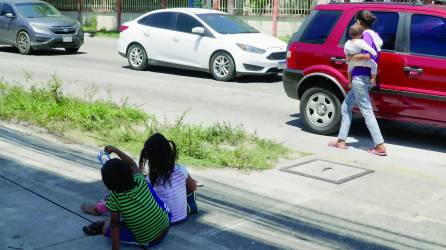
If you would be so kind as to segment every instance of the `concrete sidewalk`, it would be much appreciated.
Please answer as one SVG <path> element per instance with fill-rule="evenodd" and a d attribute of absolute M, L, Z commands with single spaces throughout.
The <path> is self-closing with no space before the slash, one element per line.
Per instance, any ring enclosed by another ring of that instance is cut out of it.
<path fill-rule="evenodd" d="M 199 215 L 190 217 L 186 223 L 172 227 L 166 239 L 154 249 L 446 249 L 446 165 L 441 162 L 421 166 L 388 158 L 371 157 L 346 151 L 327 150 L 329 151 L 291 162 L 283 162 L 277 168 L 267 171 L 247 173 L 229 169 L 217 170 L 189 169 L 193 176 L 200 180 L 205 186 L 199 190 L 198 198 L 201 211 Z M 86 237 L 80 229 L 97 218 L 83 214 L 79 207 L 82 202 L 95 202 L 105 193 L 95 156 L 98 149 L 65 144 L 48 137 L 44 137 L 0 126 L 0 249 L 109 249 L 112 245 L 102 237 Z M 280 171 L 279 168 L 314 159 L 323 159 L 365 168 L 375 172 L 339 185 Z M 123 247 L 123 249 L 138 249 L 131 247 Z"/>

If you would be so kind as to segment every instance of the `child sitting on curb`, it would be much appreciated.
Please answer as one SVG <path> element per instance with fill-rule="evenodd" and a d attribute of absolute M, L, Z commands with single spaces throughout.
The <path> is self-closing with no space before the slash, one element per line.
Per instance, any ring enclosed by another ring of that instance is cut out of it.
<path fill-rule="evenodd" d="M 145 179 L 140 170 L 132 159 L 118 149 L 108 145 L 104 150 L 109 153 L 115 153 L 122 159 L 112 159 L 107 161 L 101 170 L 102 178 L 105 185 L 110 192 L 105 202 L 105 206 L 111 214 L 110 221 L 97 221 L 88 226 L 84 227 L 83 230 L 87 235 L 94 235 L 103 234 L 104 236 L 112 239 L 112 249 L 119 249 L 121 242 L 128 244 L 143 246 L 153 246 L 160 242 L 168 232 L 170 223 L 168 210 L 162 201 L 157 198 L 150 186 Z"/>
<path fill-rule="evenodd" d="M 144 172 L 144 167 L 148 164 L 149 173 L 148 180 L 153 186 L 153 188 L 162 201 L 168 206 L 172 216 L 171 223 L 175 224 L 185 220 L 188 214 L 198 213 L 199 211 L 196 201 L 195 192 L 197 188 L 196 182 L 189 174 L 186 168 L 176 163 L 177 157 L 177 152 L 175 143 L 166 139 L 162 134 L 157 133 L 148 138 L 140 155 L 139 165 L 140 171 Z M 108 211 L 103 200 L 95 205 L 89 204 L 83 204 L 81 208 L 84 212 L 95 215 L 102 215 Z"/>
<path fill-rule="evenodd" d="M 166 139 L 162 134 L 156 133 L 147 139 L 141 152 L 139 164 L 141 169 L 147 165 L 149 169 L 149 179 L 159 197 L 167 204 L 172 214 L 172 223 L 178 223 L 186 219 L 188 214 L 198 213 L 199 211 L 195 199 L 195 192 L 197 188 L 196 181 L 191 177 L 186 168 L 180 165 L 176 164 L 177 156 L 177 151 L 175 143 Z"/>

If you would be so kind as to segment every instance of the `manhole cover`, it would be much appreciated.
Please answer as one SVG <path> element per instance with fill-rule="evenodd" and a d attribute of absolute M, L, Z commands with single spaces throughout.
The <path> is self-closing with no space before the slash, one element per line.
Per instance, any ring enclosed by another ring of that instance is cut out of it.
<path fill-rule="evenodd" d="M 347 165 L 318 159 L 313 159 L 315 160 L 308 161 L 280 169 L 282 171 L 307 177 L 329 182 L 337 184 L 341 184 L 348 181 L 362 176 L 371 173 L 375 171 L 362 168 Z"/>

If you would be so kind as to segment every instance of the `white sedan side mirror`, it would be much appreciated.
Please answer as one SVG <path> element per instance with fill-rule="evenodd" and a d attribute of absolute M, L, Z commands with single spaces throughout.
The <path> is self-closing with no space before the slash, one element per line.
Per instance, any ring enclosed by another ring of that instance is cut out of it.
<path fill-rule="evenodd" d="M 205 29 L 202 27 L 196 27 L 192 29 L 192 33 L 195 34 L 200 35 L 204 35 L 205 33 Z"/>

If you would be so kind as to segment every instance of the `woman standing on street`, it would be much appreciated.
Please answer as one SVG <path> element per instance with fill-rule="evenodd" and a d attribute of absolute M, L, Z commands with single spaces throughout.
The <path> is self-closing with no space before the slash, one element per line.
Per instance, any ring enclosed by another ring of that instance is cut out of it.
<path fill-rule="evenodd" d="M 341 107 L 342 119 L 340 130 L 338 136 L 338 140 L 329 143 L 329 146 L 335 147 L 343 149 L 347 149 L 346 141 L 349 131 L 352 119 L 352 113 L 353 105 L 357 103 L 364 118 L 365 122 L 374 142 L 374 147 L 368 150 L 369 153 L 381 156 L 385 156 L 387 155 L 383 137 L 382 136 L 376 119 L 373 112 L 373 108 L 370 99 L 369 93 L 368 93 L 372 86 L 370 81 L 371 73 L 371 69 L 364 67 L 355 67 L 352 72 L 352 84 L 351 89 L 347 95 Z M 382 45 L 382 41 L 377 33 L 370 29 L 376 20 L 376 18 L 370 11 L 364 10 L 359 12 L 356 16 L 358 22 L 365 30 L 363 34 L 363 40 L 374 49 L 378 52 L 380 51 L 376 49 Z M 377 62 L 379 55 L 373 56 L 368 53 L 361 53 L 347 58 L 347 60 L 367 60 L 371 59 Z"/>

